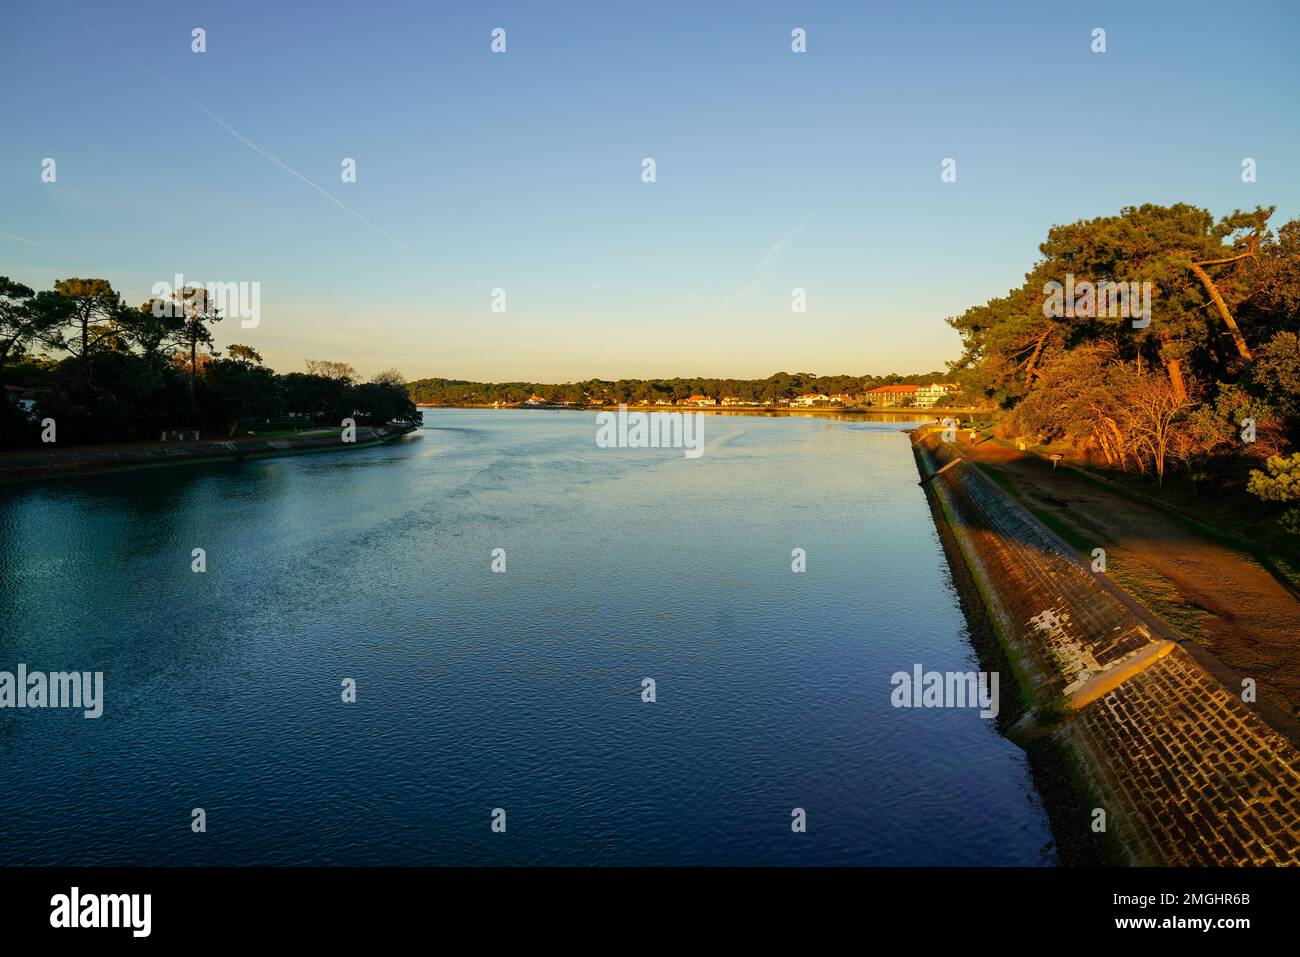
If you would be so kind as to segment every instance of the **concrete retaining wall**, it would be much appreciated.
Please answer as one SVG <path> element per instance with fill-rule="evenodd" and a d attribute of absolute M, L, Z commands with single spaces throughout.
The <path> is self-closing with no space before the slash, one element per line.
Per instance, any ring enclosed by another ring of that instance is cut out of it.
<path fill-rule="evenodd" d="M 1164 865 L 1300 865 L 1300 753 L 1256 716 L 1236 692 L 1223 686 L 1181 647 L 1183 638 L 1120 593 L 1061 540 L 933 433 L 917 434 L 915 446 L 920 470 L 940 503 L 986 603 L 1033 710 L 1019 731 L 1044 738 L 1074 759 L 1090 804 L 1105 811 L 1106 830 L 1130 863 Z M 1076 827 L 1093 828 L 1092 815 Z"/>

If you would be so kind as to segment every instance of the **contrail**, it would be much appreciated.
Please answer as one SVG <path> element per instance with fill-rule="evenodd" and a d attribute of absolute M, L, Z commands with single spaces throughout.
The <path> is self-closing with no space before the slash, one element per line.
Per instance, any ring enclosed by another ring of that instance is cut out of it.
<path fill-rule="evenodd" d="M 781 237 L 774 245 L 769 248 L 756 268 L 756 272 L 761 272 L 776 262 L 783 250 L 790 242 L 816 214 L 816 209 L 805 216 L 803 220 Z"/>
<path fill-rule="evenodd" d="M 707 318 L 714 319 L 728 309 L 736 300 L 761 287 L 761 276 L 777 261 L 785 248 L 816 214 L 815 208 L 768 249 L 753 271 L 753 278 L 747 283 L 724 298 Z"/>
<path fill-rule="evenodd" d="M 8 233 L 0 232 L 0 236 L 20 242 L 30 245 L 42 248 L 50 248 L 43 244 L 23 238 L 23 237 Z"/>
<path fill-rule="evenodd" d="M 176 95 L 185 100 L 243 144 L 302 182 L 337 206 L 377 232 L 404 252 L 409 250 L 385 230 L 342 202 L 313 182 L 287 165 L 275 156 L 248 139 L 202 104 L 186 93 L 169 80 L 105 36 L 86 26 L 87 30 L 166 86 Z"/>

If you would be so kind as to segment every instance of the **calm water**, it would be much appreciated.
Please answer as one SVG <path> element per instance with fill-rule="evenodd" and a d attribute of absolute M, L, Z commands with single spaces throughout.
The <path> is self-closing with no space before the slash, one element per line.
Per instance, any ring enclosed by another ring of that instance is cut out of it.
<path fill-rule="evenodd" d="M 706 417 L 704 457 L 687 461 L 679 451 L 597 449 L 591 413 L 488 411 L 427 411 L 425 429 L 389 447 L 233 464 L 184 467 L 0 487 L 0 669 L 105 671 L 105 715 L 96 721 L 68 711 L 0 710 L 0 864 L 169 863 L 1051 864 L 1049 833 L 1022 755 L 972 710 L 891 708 L 889 675 L 918 663 L 935 670 L 978 670 L 906 440 L 893 424 L 798 418 Z M 807 809 L 808 834 L 790 832 L 791 808 Z M 207 810 L 208 833 L 191 833 L 191 808 Z M 507 834 L 490 832 L 492 808 L 506 808 Z M 342 678 L 357 679 L 357 703 L 340 702 Z M 790 572 L 793 547 L 807 549 L 807 573 Z M 207 549 L 208 572 L 191 572 L 192 548 Z M 643 677 L 657 680 L 657 703 L 641 702 Z M 490 551 L 506 548 L 507 572 L 492 573 Z"/>

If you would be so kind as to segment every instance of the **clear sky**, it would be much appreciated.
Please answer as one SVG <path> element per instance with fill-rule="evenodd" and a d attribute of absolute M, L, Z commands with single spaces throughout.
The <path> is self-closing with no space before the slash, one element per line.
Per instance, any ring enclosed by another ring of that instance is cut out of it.
<path fill-rule="evenodd" d="M 219 325 L 218 342 L 254 345 L 279 372 L 301 369 L 304 357 L 349 360 L 364 373 L 395 366 L 410 377 L 541 380 L 698 375 L 761 377 L 778 370 L 853 374 L 931 371 L 958 354 L 957 338 L 942 320 L 1021 283 L 1050 224 L 1116 212 L 1123 204 L 1189 202 L 1221 212 L 1277 203 L 1276 224 L 1300 213 L 1300 4 L 1170 3 L 375 2 L 4 0 L 0 12 L 0 271 L 40 289 L 69 275 L 107 277 L 132 303 L 146 300 L 155 281 L 260 282 L 261 326 Z M 1241 182 L 1242 157 L 1258 161 L 1258 182 Z M 807 54 L 790 52 L 793 28 L 807 30 Z M 506 29 L 507 53 L 490 52 L 492 28 Z M 806 289 L 807 313 L 791 312 L 791 288 Z M 940 182 L 943 158 L 957 159 L 957 182 Z M 344 157 L 357 160 L 357 183 L 340 181 Z M 641 182 L 642 158 L 656 160 L 657 183 Z M 207 53 L 191 52 L 193 28 L 206 29 Z M 41 182 L 43 158 L 57 160 L 57 182 Z M 492 289 L 506 290 L 506 313 L 490 311 Z M 1091 52 L 1094 27 L 1106 29 L 1106 53 Z"/>

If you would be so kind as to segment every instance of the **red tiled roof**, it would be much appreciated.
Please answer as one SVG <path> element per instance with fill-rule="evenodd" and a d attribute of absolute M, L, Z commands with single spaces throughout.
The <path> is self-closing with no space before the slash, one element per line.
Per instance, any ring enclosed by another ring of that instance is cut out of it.
<path fill-rule="evenodd" d="M 914 385 L 890 385 L 875 388 L 868 390 L 867 394 L 880 393 L 896 393 L 913 392 L 918 391 L 919 387 Z"/>

